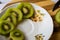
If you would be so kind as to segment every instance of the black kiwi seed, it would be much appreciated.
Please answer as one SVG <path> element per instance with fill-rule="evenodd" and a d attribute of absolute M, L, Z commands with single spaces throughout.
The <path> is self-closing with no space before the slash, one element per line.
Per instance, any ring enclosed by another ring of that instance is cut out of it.
<path fill-rule="evenodd" d="M 13 11 L 11 13 L 15 12 L 13 13 L 16 14 L 16 18 L 18 21 L 18 16 L 19 16 L 17 12 Z"/>
<path fill-rule="evenodd" d="M 10 33 L 4 35 L 2 34 L 0 34 L 1 35 L 7 37 L 11 36 L 10 35 Z"/>
<path fill-rule="evenodd" d="M 9 17 L 10 21 L 11 22 L 12 22 L 12 18 L 9 16 L 5 19 L 3 20 L 7 20 Z"/>
<path fill-rule="evenodd" d="M 9 40 L 13 40 L 11 37 Z"/>
<path fill-rule="evenodd" d="M 28 15 L 29 11 L 30 10 L 26 7 L 24 7 L 21 9 L 23 14 L 26 15 Z M 27 12 L 24 11 L 28 10 L 27 11 Z"/>
<path fill-rule="evenodd" d="M 16 15 L 14 16 L 18 16 L 17 12 L 13 11 L 10 13 L 15 13 Z"/>
<path fill-rule="evenodd" d="M 2 25 L 2 29 L 5 31 L 7 31 L 11 29 L 10 25 L 6 23 L 3 23 Z M 5 29 L 5 24 L 7 27 Z"/>

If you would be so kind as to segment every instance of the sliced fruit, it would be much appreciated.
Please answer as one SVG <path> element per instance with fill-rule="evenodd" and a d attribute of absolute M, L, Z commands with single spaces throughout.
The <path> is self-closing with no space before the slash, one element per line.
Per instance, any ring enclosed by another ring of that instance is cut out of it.
<path fill-rule="evenodd" d="M 34 13 L 34 9 L 32 5 L 30 3 L 26 2 L 21 2 L 23 3 L 19 4 L 17 8 L 21 10 L 23 14 L 24 19 L 25 18 L 29 18 L 32 17 Z"/>
<path fill-rule="evenodd" d="M 5 14 L 2 15 L 1 19 L 4 20 L 11 21 L 15 24 L 17 24 L 16 21 L 19 22 L 23 19 L 22 18 L 23 14 L 22 13 L 19 9 L 15 8 L 8 8 L 5 13 Z M 13 20 L 14 20 L 14 21 L 13 22 Z"/>
<path fill-rule="evenodd" d="M 15 26 L 11 23 L 7 21 L 1 21 L 0 19 L 0 34 L 5 35 L 12 31 L 13 29 L 14 31 Z"/>
<path fill-rule="evenodd" d="M 11 18 L 12 18 L 12 22 L 15 26 L 17 23 L 17 19 L 12 13 Z"/>
<path fill-rule="evenodd" d="M 22 19 L 23 15 L 21 11 L 19 9 L 15 8 L 11 8 L 12 12 L 11 10 L 12 15 L 16 17 L 17 22 L 20 22 Z"/>
<path fill-rule="evenodd" d="M 7 9 L 5 13 L 2 15 L 0 19 L 6 20 L 10 15 L 10 12 L 9 11 L 11 10 Z"/>
<path fill-rule="evenodd" d="M 56 22 L 60 24 L 60 10 L 56 13 L 55 18 Z"/>
<path fill-rule="evenodd" d="M 24 40 L 24 36 L 23 32 L 17 29 L 16 29 L 11 32 L 10 33 L 10 38 L 13 40 Z"/>

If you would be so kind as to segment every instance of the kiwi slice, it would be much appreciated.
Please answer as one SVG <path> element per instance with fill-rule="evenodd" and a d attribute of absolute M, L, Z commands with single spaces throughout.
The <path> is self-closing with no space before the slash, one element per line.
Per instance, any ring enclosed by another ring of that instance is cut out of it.
<path fill-rule="evenodd" d="M 9 10 L 10 11 L 8 8 L 3 15 L 2 15 L 0 19 L 6 20 L 8 17 L 10 19 L 9 15 L 10 16 Z"/>
<path fill-rule="evenodd" d="M 17 23 L 17 19 L 12 13 L 11 17 L 12 21 L 11 21 L 15 26 Z"/>
<path fill-rule="evenodd" d="M 58 10 L 55 16 L 55 21 L 60 24 L 60 10 Z"/>
<path fill-rule="evenodd" d="M 19 22 L 23 19 L 22 18 L 23 14 L 22 13 L 19 9 L 15 8 L 8 8 L 5 13 L 6 14 L 3 14 L 1 18 L 2 20 L 6 20 L 12 22 L 14 23 L 12 24 L 17 24 L 16 21 Z"/>
<path fill-rule="evenodd" d="M 0 34 L 5 35 L 12 31 L 15 27 L 13 24 L 7 21 L 1 21 L 0 19 Z"/>
<path fill-rule="evenodd" d="M 12 16 L 15 16 L 17 21 L 18 22 L 22 21 L 23 14 L 22 13 L 19 9 L 15 8 L 11 8 L 12 11 L 10 11 L 12 14 Z"/>
<path fill-rule="evenodd" d="M 18 29 L 16 29 L 11 32 L 10 33 L 10 39 L 15 40 L 24 40 L 24 36 L 23 32 Z"/>
<path fill-rule="evenodd" d="M 32 17 L 34 13 L 34 9 L 32 5 L 30 3 L 26 2 L 23 2 L 16 7 L 21 10 L 23 14 L 23 18 L 28 18 Z"/>

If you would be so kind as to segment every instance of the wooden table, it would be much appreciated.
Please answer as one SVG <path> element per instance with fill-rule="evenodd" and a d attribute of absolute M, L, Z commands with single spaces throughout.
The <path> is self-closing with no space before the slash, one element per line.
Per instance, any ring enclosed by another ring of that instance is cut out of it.
<path fill-rule="evenodd" d="M 31 0 L 29 1 L 27 0 L 23 0 L 25 1 L 32 2 L 46 9 L 53 18 L 54 16 L 59 9 L 58 9 L 53 12 L 52 9 L 55 3 L 49 0 L 45 1 L 47 0 L 42 1 L 44 0 L 37 0 L 39 1 L 35 0 Z M 54 31 L 50 39 L 48 40 L 60 40 L 60 32 L 57 30 L 55 33 Z M 21 0 L 11 0 L 13 1 L 8 4 L 8 5 L 12 4 L 16 2 L 23 1 Z M 60 30 L 60 29 L 59 28 L 59 30 Z"/>

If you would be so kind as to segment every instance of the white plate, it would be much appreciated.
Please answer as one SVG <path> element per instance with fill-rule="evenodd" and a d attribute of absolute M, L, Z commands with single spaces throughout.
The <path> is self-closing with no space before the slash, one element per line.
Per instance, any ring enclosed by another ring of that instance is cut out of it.
<path fill-rule="evenodd" d="M 31 3 L 35 10 L 40 10 L 41 12 L 41 13 L 45 14 L 43 17 L 43 21 L 39 22 L 34 22 L 29 19 L 25 20 L 20 24 L 18 26 L 19 29 L 25 33 L 26 39 L 27 40 L 35 40 L 35 37 L 34 36 L 38 34 L 41 34 L 46 37 L 43 38 L 43 40 L 48 40 L 52 34 L 53 30 L 53 22 L 51 17 L 47 11 L 41 7 Z M 1 15 L 0 16 L 2 15 L 7 8 L 15 7 L 20 3 L 15 3 L 17 4 L 14 4 L 4 9 Z"/>

